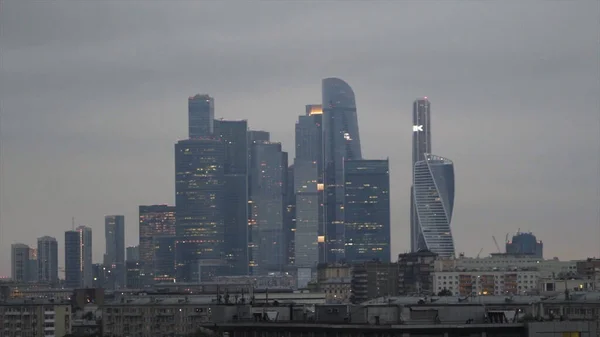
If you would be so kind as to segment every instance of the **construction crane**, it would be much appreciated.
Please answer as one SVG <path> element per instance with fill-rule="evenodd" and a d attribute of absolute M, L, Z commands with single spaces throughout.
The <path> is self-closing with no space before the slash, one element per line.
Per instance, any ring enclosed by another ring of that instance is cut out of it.
<path fill-rule="evenodd" d="M 499 246 L 495 237 L 496 236 L 492 236 L 493 240 L 498 251 L 498 253 L 501 253 L 501 250 Z"/>
<path fill-rule="evenodd" d="M 483 250 L 483 249 L 482 247 L 476 257 L 478 260 L 480 256 L 480 255 Z"/>

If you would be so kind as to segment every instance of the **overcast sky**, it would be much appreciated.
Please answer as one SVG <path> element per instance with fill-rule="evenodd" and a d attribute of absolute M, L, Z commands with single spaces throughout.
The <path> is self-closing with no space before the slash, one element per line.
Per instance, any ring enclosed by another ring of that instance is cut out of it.
<path fill-rule="evenodd" d="M 12 0 L 0 4 L 0 275 L 10 275 L 10 243 L 19 242 L 35 245 L 37 236 L 50 235 L 59 239 L 59 264 L 63 266 L 64 231 L 71 228 L 71 218 L 94 229 L 94 261 L 100 261 L 104 250 L 104 214 L 125 214 L 127 246 L 137 244 L 138 204 L 174 203 L 174 142 L 187 136 L 187 96 L 206 92 L 215 97 L 216 118 L 247 119 L 251 128 L 266 130 L 293 156 L 293 126 L 306 104 L 320 103 L 320 79 L 333 76 L 346 80 L 355 90 L 364 158 L 390 158 L 393 256 L 409 249 L 409 214 L 412 102 L 417 96 L 428 96 L 432 103 L 433 153 L 454 160 L 457 186 L 452 228 L 457 251 L 474 256 L 483 248 L 483 255 L 495 251 L 492 234 L 502 246 L 507 232 L 532 231 L 544 242 L 545 256 L 572 259 L 600 255 L 600 128 L 599 1 L 263 1 L 34 1 Z"/>

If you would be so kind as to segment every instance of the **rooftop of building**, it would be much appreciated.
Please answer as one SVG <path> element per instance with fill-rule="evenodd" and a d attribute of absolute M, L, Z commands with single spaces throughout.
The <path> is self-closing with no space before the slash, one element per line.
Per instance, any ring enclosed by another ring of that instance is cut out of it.
<path fill-rule="evenodd" d="M 541 302 L 546 303 L 556 303 L 560 302 L 579 303 L 596 303 L 600 304 L 600 291 L 594 291 L 586 292 L 583 291 L 579 292 L 568 292 L 568 298 L 564 291 L 550 296 L 534 295 L 505 296 L 499 295 L 473 296 L 462 297 L 460 296 L 433 296 L 429 297 L 421 296 L 411 296 L 383 297 L 375 299 L 362 303 L 364 305 L 387 305 L 391 304 L 396 305 L 463 305 L 471 304 L 488 305 L 509 303 L 512 304 L 521 304 L 528 305 Z"/>
<path fill-rule="evenodd" d="M 2 300 L 0 302 L 0 306 L 27 306 L 48 305 L 72 305 L 69 301 L 47 298 L 36 298 L 30 297 L 32 298 L 13 298 Z"/>

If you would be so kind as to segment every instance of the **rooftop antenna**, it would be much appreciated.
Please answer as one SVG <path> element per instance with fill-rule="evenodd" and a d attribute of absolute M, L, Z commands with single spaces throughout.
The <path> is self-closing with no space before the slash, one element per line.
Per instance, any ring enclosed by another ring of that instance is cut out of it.
<path fill-rule="evenodd" d="M 75 219 L 76 218 L 72 217 L 72 229 L 74 232 L 75 228 Z"/>

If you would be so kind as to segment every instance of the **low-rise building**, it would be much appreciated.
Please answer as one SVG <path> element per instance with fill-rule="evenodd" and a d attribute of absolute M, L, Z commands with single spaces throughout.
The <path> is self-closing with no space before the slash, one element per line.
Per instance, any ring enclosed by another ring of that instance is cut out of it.
<path fill-rule="evenodd" d="M 412 253 L 399 254 L 398 259 L 398 266 L 399 270 L 398 275 L 398 294 L 402 295 L 415 294 L 419 294 L 430 295 L 435 294 L 433 286 L 433 280 L 434 264 L 438 256 L 434 253 L 430 251 L 421 251 Z"/>
<path fill-rule="evenodd" d="M 51 299 L 12 299 L 0 302 L 0 336 L 6 337 L 29 336 L 61 337 L 71 333 L 71 307 L 70 303 Z"/>
<path fill-rule="evenodd" d="M 561 275 L 577 274 L 577 261 L 561 261 L 557 258 L 544 260 L 531 255 L 525 255 L 501 253 L 492 253 L 489 257 L 479 258 L 471 258 L 462 256 L 458 258 L 448 259 L 438 259 L 435 263 L 434 271 L 453 271 L 472 270 L 483 271 L 504 270 L 508 269 L 515 270 L 537 270 L 540 277 L 557 277 Z"/>
<path fill-rule="evenodd" d="M 361 303 L 368 300 L 384 296 L 398 296 L 398 289 L 399 269 L 397 263 L 384 263 L 376 261 L 371 261 L 353 265 L 352 269 L 351 298 L 351 303 Z"/>
<path fill-rule="evenodd" d="M 539 273 L 534 270 L 520 270 L 516 271 L 508 270 L 503 270 L 481 271 L 472 270 L 470 271 L 442 271 L 433 273 L 433 283 L 434 291 L 439 293 L 445 290 L 448 294 L 464 296 L 481 295 L 521 295 L 533 290 L 537 289 L 537 281 L 539 277 Z"/>

